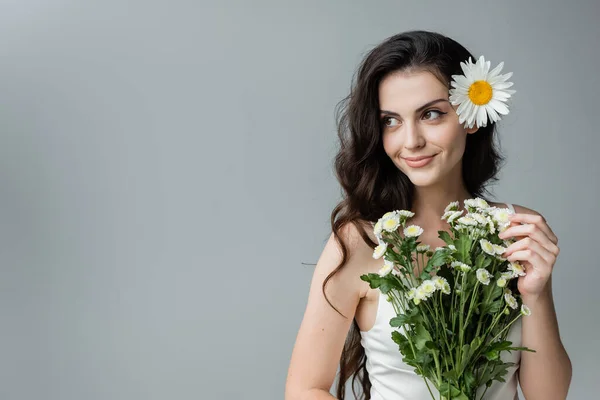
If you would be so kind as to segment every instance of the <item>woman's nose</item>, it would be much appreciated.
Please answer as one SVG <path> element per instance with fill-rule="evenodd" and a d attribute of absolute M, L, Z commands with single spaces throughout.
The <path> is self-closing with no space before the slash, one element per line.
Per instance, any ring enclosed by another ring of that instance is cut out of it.
<path fill-rule="evenodd" d="M 425 140 L 418 126 L 411 123 L 407 123 L 405 127 L 405 140 L 404 147 L 408 149 L 417 149 L 423 147 L 425 143 Z"/>

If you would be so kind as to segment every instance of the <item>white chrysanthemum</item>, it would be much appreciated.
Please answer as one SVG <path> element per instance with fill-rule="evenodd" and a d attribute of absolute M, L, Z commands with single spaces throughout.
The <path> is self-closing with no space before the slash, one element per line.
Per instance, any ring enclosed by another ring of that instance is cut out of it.
<path fill-rule="evenodd" d="M 467 272 L 472 269 L 471 268 L 470 266 L 466 264 L 459 261 L 455 261 L 451 263 L 451 267 L 460 270 L 458 271 Z"/>
<path fill-rule="evenodd" d="M 500 225 L 504 225 L 509 223 L 509 217 L 511 213 L 509 209 L 505 208 L 495 208 L 492 214 L 494 221 Z"/>
<path fill-rule="evenodd" d="M 380 244 L 374 249 L 373 256 L 374 259 L 378 259 L 382 257 L 385 253 L 387 249 L 387 244 L 385 243 L 381 244 Z"/>
<path fill-rule="evenodd" d="M 397 212 L 400 217 L 408 218 L 412 218 L 415 215 L 414 212 L 412 212 L 408 210 L 398 210 Z"/>
<path fill-rule="evenodd" d="M 449 203 L 446 207 L 444 211 L 445 213 L 451 211 L 457 211 L 459 206 L 459 201 L 454 201 L 450 203 Z"/>
<path fill-rule="evenodd" d="M 494 244 L 492 245 L 495 253 L 499 255 L 503 254 L 506 250 L 506 248 L 502 246 Z"/>
<path fill-rule="evenodd" d="M 464 199 L 464 204 L 467 209 L 470 210 L 474 211 L 478 207 L 477 204 L 476 199 L 466 199 L 465 201 Z"/>
<path fill-rule="evenodd" d="M 404 229 L 404 233 L 405 237 L 417 237 L 423 233 L 423 229 L 420 226 L 416 225 L 410 225 Z"/>
<path fill-rule="evenodd" d="M 496 228 L 494 222 L 491 218 L 488 217 L 487 219 L 488 223 L 488 230 L 490 234 L 494 234 L 496 232 Z"/>
<path fill-rule="evenodd" d="M 474 65 L 470 56 L 468 61 L 460 63 L 464 75 L 452 75 L 452 79 L 449 99 L 452 105 L 459 105 L 456 112 L 459 116 L 459 124 L 465 123 L 465 128 L 480 127 L 487 127 L 488 117 L 494 123 L 501 119 L 499 114 L 505 115 L 509 113 L 509 109 L 505 103 L 516 91 L 508 89 L 514 84 L 506 81 L 512 76 L 512 72 L 503 75 L 499 75 L 503 67 L 503 61 L 490 72 L 490 61 L 486 61 L 482 55 Z"/>
<path fill-rule="evenodd" d="M 373 232 L 376 236 L 380 237 L 382 233 L 382 221 L 381 219 L 377 221 L 378 222 L 374 225 L 374 229 Z"/>
<path fill-rule="evenodd" d="M 390 218 L 395 216 L 398 215 L 398 211 L 388 211 L 390 212 L 386 212 L 381 218 L 381 220 Z"/>
<path fill-rule="evenodd" d="M 517 300 L 514 297 L 510 292 L 506 293 L 505 292 L 504 297 L 506 302 L 511 308 L 516 309 L 518 306 Z"/>
<path fill-rule="evenodd" d="M 443 294 L 449 294 L 451 293 L 451 289 L 449 283 L 446 281 L 444 281 L 442 286 L 441 289 L 440 289 Z"/>
<path fill-rule="evenodd" d="M 516 262 L 511 262 L 508 267 L 511 272 L 513 277 L 520 276 L 524 276 L 526 275 L 525 268 L 519 263 L 515 261 Z"/>
<path fill-rule="evenodd" d="M 458 218 L 457 222 L 462 225 L 469 226 L 477 226 L 477 221 L 474 219 L 468 216 L 464 216 L 460 218 Z"/>
<path fill-rule="evenodd" d="M 431 277 L 431 281 L 433 281 L 437 289 L 442 289 L 445 281 L 447 283 L 446 279 L 440 276 L 436 276 L 438 275 Z"/>
<path fill-rule="evenodd" d="M 529 307 L 527 305 L 523 304 L 522 303 L 521 310 L 521 314 L 525 316 L 527 316 L 531 315 L 531 311 Z"/>
<path fill-rule="evenodd" d="M 416 292 L 416 289 L 414 288 L 412 288 L 407 291 L 405 295 L 408 300 L 412 300 L 415 296 Z"/>
<path fill-rule="evenodd" d="M 380 276 L 385 276 L 389 274 L 394 268 L 394 264 L 393 262 L 388 260 L 384 260 L 384 265 L 380 268 L 378 272 Z"/>
<path fill-rule="evenodd" d="M 508 281 L 508 280 L 512 280 L 510 279 L 514 278 L 512 271 L 506 271 L 508 272 L 503 272 L 501 273 L 501 277 Z"/>
<path fill-rule="evenodd" d="M 480 241 L 480 245 L 483 251 L 488 254 L 494 256 L 496 253 L 494 247 L 494 246 L 492 243 L 485 239 L 481 239 Z"/>
<path fill-rule="evenodd" d="M 463 214 L 463 211 L 455 211 L 447 218 L 447 222 L 449 223 L 452 223 Z"/>
<path fill-rule="evenodd" d="M 448 218 L 456 211 L 448 210 L 450 211 L 445 211 L 441 218 L 441 220 L 447 220 L 447 218 Z"/>
<path fill-rule="evenodd" d="M 487 226 L 488 222 L 487 218 L 483 215 L 479 213 L 472 213 L 468 216 L 475 220 L 479 224 L 482 226 Z"/>
<path fill-rule="evenodd" d="M 391 212 L 390 213 L 386 213 L 382 219 L 382 229 L 388 232 L 395 232 L 398 228 L 400 224 L 400 218 L 397 213 Z"/>
<path fill-rule="evenodd" d="M 424 253 L 428 251 L 430 249 L 430 245 L 425 244 L 421 244 L 416 247 L 416 251 L 420 253 Z"/>
<path fill-rule="evenodd" d="M 423 300 L 427 298 L 427 293 L 423 290 L 422 286 L 420 286 L 416 288 L 416 292 L 415 293 L 414 298 L 419 300 Z"/>
<path fill-rule="evenodd" d="M 424 280 L 420 286 L 421 290 L 425 293 L 426 297 L 430 297 L 436 290 L 437 289 L 435 283 L 431 280 L 427 279 L 429 280 Z"/>
<path fill-rule="evenodd" d="M 491 275 L 490 274 L 487 270 L 483 268 L 479 268 L 476 272 L 476 276 L 479 282 L 485 285 L 487 285 L 490 283 L 490 279 Z"/>
<path fill-rule="evenodd" d="M 475 198 L 475 203 L 479 209 L 483 209 L 481 210 L 487 209 L 490 207 L 488 203 L 483 199 L 479 198 Z"/>
<path fill-rule="evenodd" d="M 496 282 L 497 286 L 501 287 L 505 287 L 507 283 L 507 279 L 503 277 L 501 277 L 496 280 Z"/>

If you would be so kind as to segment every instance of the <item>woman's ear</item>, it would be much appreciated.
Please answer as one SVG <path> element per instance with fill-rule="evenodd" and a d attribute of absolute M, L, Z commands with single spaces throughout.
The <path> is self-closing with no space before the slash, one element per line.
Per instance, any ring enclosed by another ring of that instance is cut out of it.
<path fill-rule="evenodd" d="M 471 128 L 466 128 L 465 130 L 468 134 L 472 134 L 476 132 L 479 128 L 476 125 Z"/>

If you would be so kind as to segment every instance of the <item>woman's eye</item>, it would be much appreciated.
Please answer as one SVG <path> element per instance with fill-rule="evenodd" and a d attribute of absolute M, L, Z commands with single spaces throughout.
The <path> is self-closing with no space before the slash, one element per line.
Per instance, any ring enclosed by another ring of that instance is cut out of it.
<path fill-rule="evenodd" d="M 382 121 L 385 126 L 390 127 L 395 126 L 396 125 L 393 125 L 389 124 L 389 121 L 393 120 L 397 121 L 397 119 L 392 117 L 384 117 Z"/>
<path fill-rule="evenodd" d="M 424 117 L 427 117 L 424 119 L 430 120 L 434 120 L 440 118 L 443 114 L 447 114 L 437 110 L 428 110 L 428 111 L 424 113 Z"/>

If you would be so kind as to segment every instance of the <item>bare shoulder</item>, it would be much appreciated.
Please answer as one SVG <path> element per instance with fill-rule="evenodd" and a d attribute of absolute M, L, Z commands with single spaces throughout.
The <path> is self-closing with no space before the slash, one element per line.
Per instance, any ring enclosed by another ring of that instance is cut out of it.
<path fill-rule="evenodd" d="M 542 214 L 537 211 L 527 207 L 521 205 L 515 204 L 513 204 L 516 213 L 529 214 L 533 215 L 542 216 L 543 218 Z"/>
<path fill-rule="evenodd" d="M 332 232 L 324 247 L 315 267 L 309 291 L 305 312 L 297 335 L 290 362 L 286 384 L 285 399 L 294 399 L 306 398 L 312 390 L 329 391 L 334 379 L 346 338 L 355 315 L 357 307 L 368 283 L 360 279 L 360 275 L 364 272 L 369 261 L 373 262 L 372 249 L 363 239 L 365 232 L 363 224 L 355 225 L 350 223 L 343 226 L 336 235 Z"/>

